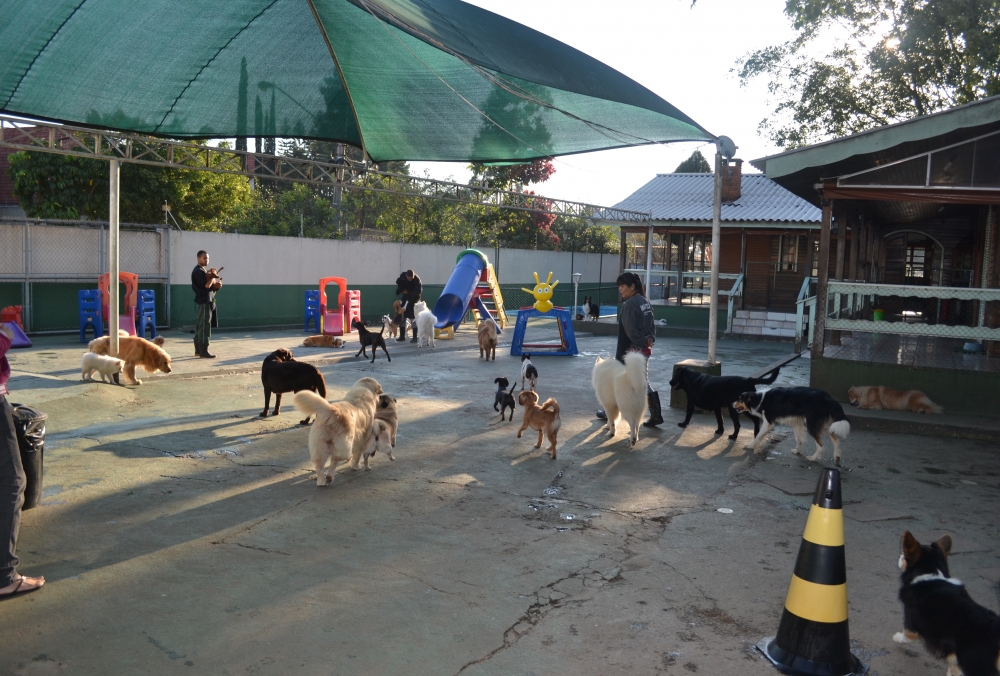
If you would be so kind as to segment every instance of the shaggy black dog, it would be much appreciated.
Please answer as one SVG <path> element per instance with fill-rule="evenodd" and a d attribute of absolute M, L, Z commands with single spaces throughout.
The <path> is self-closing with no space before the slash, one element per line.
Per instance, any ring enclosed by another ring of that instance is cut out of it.
<path fill-rule="evenodd" d="M 367 347 L 372 346 L 372 352 L 371 363 L 374 363 L 376 356 L 376 349 L 381 346 L 389 362 L 391 362 L 391 358 L 388 353 L 385 340 L 382 332 L 376 333 L 369 331 L 365 323 L 359 320 L 354 320 L 352 326 L 358 331 L 358 335 L 361 348 L 356 356 L 364 355 L 367 359 Z"/>
<path fill-rule="evenodd" d="M 748 392 L 756 392 L 756 384 L 771 384 L 775 382 L 780 369 L 775 369 L 769 376 L 757 379 L 737 376 L 712 376 L 700 373 L 687 367 L 679 367 L 669 385 L 675 389 L 683 389 L 687 399 L 687 408 L 685 420 L 677 425 L 683 428 L 688 425 L 696 407 L 706 411 L 714 411 L 718 424 L 716 434 L 723 434 L 725 430 L 721 411 L 723 407 L 727 408 L 734 425 L 734 433 L 728 437 L 732 441 L 737 438 L 741 427 L 738 413 L 733 404 L 739 399 L 741 394 Z M 754 423 L 755 435 L 759 432 L 760 420 L 750 415 Z"/>
<path fill-rule="evenodd" d="M 275 408 L 272 415 L 276 416 L 280 414 L 281 394 L 309 390 L 317 393 L 326 398 L 326 384 L 322 375 L 315 366 L 304 362 L 296 361 L 289 350 L 282 348 L 273 352 L 263 361 L 261 375 L 265 399 L 265 406 L 259 417 L 267 417 L 272 391 L 276 396 Z M 309 415 L 300 424 L 310 424 Z"/>

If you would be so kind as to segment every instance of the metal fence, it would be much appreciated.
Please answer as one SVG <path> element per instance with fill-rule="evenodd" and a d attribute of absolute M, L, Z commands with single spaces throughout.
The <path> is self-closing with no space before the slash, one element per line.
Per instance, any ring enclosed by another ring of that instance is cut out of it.
<path fill-rule="evenodd" d="M 36 285 L 56 283 L 97 284 L 98 276 L 108 270 L 108 231 L 106 222 L 43 220 L 0 218 L 0 284 L 20 286 L 20 303 L 23 307 L 22 319 L 26 330 L 35 332 Z M 170 317 L 169 281 L 170 243 L 169 231 L 165 227 L 137 224 L 120 224 L 120 270 L 139 274 L 141 284 L 162 284 L 165 288 L 163 320 Z"/>

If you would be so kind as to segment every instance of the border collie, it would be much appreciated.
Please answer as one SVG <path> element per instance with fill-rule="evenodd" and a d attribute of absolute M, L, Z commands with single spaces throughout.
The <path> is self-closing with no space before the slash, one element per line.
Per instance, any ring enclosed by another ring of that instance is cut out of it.
<path fill-rule="evenodd" d="M 585 296 L 583 303 L 583 307 L 584 313 L 588 320 L 597 321 L 600 316 L 600 306 L 594 302 L 592 296 Z"/>
<path fill-rule="evenodd" d="M 822 435 L 827 434 L 832 441 L 834 449 L 834 460 L 838 467 L 841 463 L 840 440 L 846 439 L 850 431 L 850 424 L 840 404 L 824 391 L 806 387 L 774 388 L 762 393 L 753 392 L 743 393 L 734 404 L 736 411 L 746 411 L 763 422 L 760 431 L 748 447 L 754 451 L 774 424 L 786 424 L 792 427 L 796 441 L 795 454 L 800 454 L 806 431 L 816 443 L 817 451 L 806 459 L 816 462 L 822 460 L 823 452 Z"/>

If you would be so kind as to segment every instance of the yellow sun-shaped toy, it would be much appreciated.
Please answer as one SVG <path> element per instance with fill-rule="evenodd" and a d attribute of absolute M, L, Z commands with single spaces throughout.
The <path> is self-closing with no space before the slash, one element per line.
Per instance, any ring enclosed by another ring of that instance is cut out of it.
<path fill-rule="evenodd" d="M 541 313 L 546 313 L 552 310 L 554 306 L 551 300 L 555 288 L 559 282 L 552 282 L 553 272 L 550 271 L 545 283 L 541 283 L 537 272 L 533 273 L 536 281 L 535 289 L 529 289 L 522 287 L 522 290 L 534 296 L 536 301 L 532 306 Z"/>

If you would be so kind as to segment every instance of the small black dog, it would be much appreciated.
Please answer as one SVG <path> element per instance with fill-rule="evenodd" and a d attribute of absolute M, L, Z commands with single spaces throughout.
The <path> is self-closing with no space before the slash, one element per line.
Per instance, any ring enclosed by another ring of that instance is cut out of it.
<path fill-rule="evenodd" d="M 367 347 L 371 346 L 373 351 L 370 363 L 374 363 L 376 356 L 376 349 L 381 346 L 389 362 L 391 362 L 391 358 L 387 350 L 386 343 L 382 331 L 376 334 L 368 330 L 365 322 L 355 319 L 352 325 L 358 332 L 359 340 L 361 348 L 355 356 L 359 356 L 363 354 L 367 359 Z"/>
<path fill-rule="evenodd" d="M 903 552 L 899 559 L 899 566 L 902 571 L 899 598 L 903 605 L 903 631 L 892 637 L 895 642 L 904 644 L 921 638 L 926 648 L 939 659 L 946 659 L 949 665 L 947 674 L 962 673 L 971 676 L 998 674 L 997 664 L 1000 653 L 1000 619 L 997 614 L 975 602 L 960 581 L 950 577 L 947 558 L 952 546 L 952 538 L 946 534 L 930 545 L 922 545 L 906 530 L 902 540 Z"/>
<path fill-rule="evenodd" d="M 703 374 L 686 367 L 680 367 L 675 373 L 670 383 L 671 388 L 684 390 L 687 400 L 686 418 L 678 426 L 684 428 L 689 424 L 696 407 L 708 411 L 714 411 L 718 424 L 716 434 L 723 434 L 725 430 L 721 411 L 722 407 L 727 407 L 734 426 L 734 433 L 728 437 L 731 441 L 737 439 L 741 427 L 739 414 L 733 405 L 743 393 L 756 391 L 756 384 L 771 384 L 775 382 L 780 369 L 775 369 L 769 376 L 757 379 L 734 376 L 719 377 Z M 748 414 L 754 422 L 755 436 L 760 432 L 760 420 Z"/>
<path fill-rule="evenodd" d="M 594 302 L 592 296 L 585 296 L 584 301 L 584 310 L 587 315 L 589 320 L 596 321 L 600 318 L 600 306 Z"/>
<path fill-rule="evenodd" d="M 534 390 L 537 383 L 538 376 L 538 372 L 536 368 L 530 360 L 531 356 L 530 354 L 524 353 L 521 358 L 522 363 L 521 366 L 521 388 L 523 391 L 526 379 L 530 383 L 530 390 Z"/>
<path fill-rule="evenodd" d="M 268 417 L 272 391 L 276 396 L 275 408 L 272 415 L 276 416 L 280 414 L 281 394 L 309 390 L 317 393 L 326 398 L 326 385 L 323 377 L 316 367 L 308 363 L 296 361 L 289 350 L 282 348 L 273 352 L 263 361 L 261 375 L 265 399 L 265 406 L 259 417 Z M 309 424 L 310 420 L 308 415 L 300 424 Z"/>
<path fill-rule="evenodd" d="M 515 407 L 515 399 L 512 394 L 513 391 L 516 386 L 516 381 L 510 388 L 509 393 L 506 389 L 509 383 L 506 378 L 500 377 L 493 381 L 499 386 L 495 396 L 494 410 L 501 412 L 501 420 L 505 420 L 505 412 L 508 407 L 511 411 L 511 418 L 508 420 L 513 420 L 513 414 Z"/>

